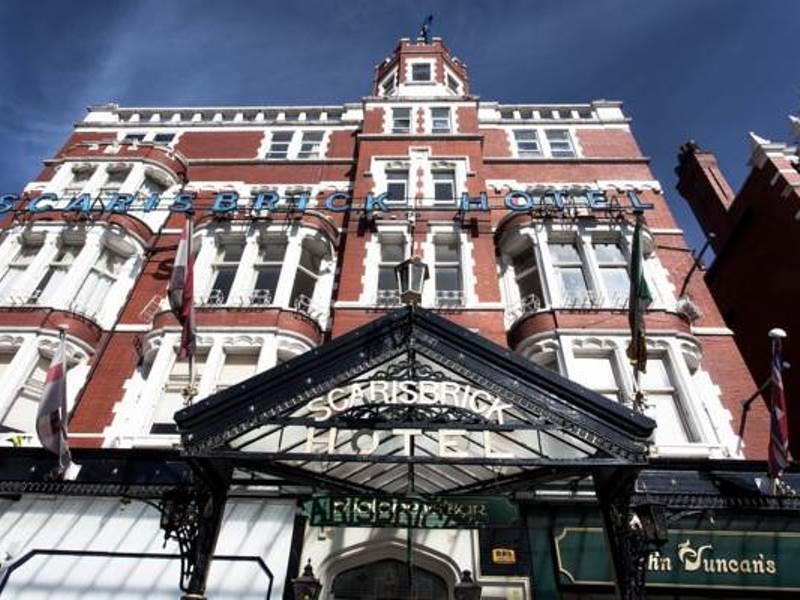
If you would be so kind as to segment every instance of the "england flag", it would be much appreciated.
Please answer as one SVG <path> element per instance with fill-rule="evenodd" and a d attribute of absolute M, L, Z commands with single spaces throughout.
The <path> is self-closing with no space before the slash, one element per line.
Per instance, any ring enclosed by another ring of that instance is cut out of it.
<path fill-rule="evenodd" d="M 36 429 L 39 440 L 43 447 L 59 456 L 59 475 L 63 475 L 71 464 L 71 456 L 68 444 L 67 426 L 66 379 L 65 342 L 62 334 L 58 347 L 47 372 L 43 394 L 37 412 Z"/>

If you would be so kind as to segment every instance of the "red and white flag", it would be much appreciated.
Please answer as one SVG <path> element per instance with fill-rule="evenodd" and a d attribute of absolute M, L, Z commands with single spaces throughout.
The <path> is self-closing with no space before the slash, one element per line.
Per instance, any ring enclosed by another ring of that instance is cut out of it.
<path fill-rule="evenodd" d="M 193 273 L 194 259 L 192 247 L 193 225 L 191 217 L 187 216 L 186 223 L 177 250 L 169 285 L 168 294 L 171 308 L 183 327 L 179 354 L 181 358 L 185 358 L 194 352 L 195 338 L 195 320 L 193 302 Z"/>
<path fill-rule="evenodd" d="M 773 479 L 779 478 L 791 461 L 791 457 L 789 449 L 788 428 L 786 413 L 786 406 L 782 376 L 781 340 L 776 338 L 772 341 L 771 374 L 771 384 L 769 408 L 770 412 L 770 436 L 768 458 L 768 476 Z"/>
<path fill-rule="evenodd" d="M 36 426 L 37 435 L 43 447 L 59 456 L 59 473 L 63 474 L 68 468 L 71 462 L 71 456 L 68 444 L 67 431 L 66 376 L 65 343 L 63 334 L 58 347 L 47 372 L 43 394 L 37 411 Z"/>

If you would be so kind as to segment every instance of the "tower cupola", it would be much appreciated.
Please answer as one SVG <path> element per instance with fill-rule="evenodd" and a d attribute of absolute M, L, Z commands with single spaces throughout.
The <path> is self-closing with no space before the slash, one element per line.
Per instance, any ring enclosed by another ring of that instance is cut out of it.
<path fill-rule="evenodd" d="M 453 56 L 440 38 L 434 37 L 428 43 L 421 37 L 415 41 L 405 38 L 401 39 L 394 52 L 376 67 L 372 95 L 378 97 L 390 98 L 407 97 L 457 97 L 469 95 L 469 84 L 466 65 L 457 58 Z"/>

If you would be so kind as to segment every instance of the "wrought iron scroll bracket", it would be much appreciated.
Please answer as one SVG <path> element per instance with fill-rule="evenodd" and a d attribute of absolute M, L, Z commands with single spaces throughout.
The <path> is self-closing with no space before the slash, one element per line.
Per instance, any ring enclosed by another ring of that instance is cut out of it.
<path fill-rule="evenodd" d="M 184 598 L 204 598 L 207 576 L 220 528 L 227 495 L 223 489 L 214 489 L 199 479 L 192 488 L 178 488 L 165 492 L 157 506 L 161 514 L 160 526 L 164 533 L 164 545 L 171 540 L 178 544 L 181 565 L 180 574 L 180 589 L 185 594 Z"/>
<path fill-rule="evenodd" d="M 595 476 L 603 511 L 606 533 L 611 551 L 619 597 L 624 600 L 641 600 L 646 598 L 645 581 L 648 558 L 652 552 L 658 550 L 662 542 L 657 542 L 647 530 L 647 524 L 642 523 L 632 504 L 636 474 L 636 470 L 629 472 L 614 471 L 599 477 Z"/>

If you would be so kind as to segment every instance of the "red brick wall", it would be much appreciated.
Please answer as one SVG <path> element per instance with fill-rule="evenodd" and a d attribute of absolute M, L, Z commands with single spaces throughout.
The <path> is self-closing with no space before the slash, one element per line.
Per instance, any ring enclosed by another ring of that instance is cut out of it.
<path fill-rule="evenodd" d="M 192 159 L 213 158 L 240 158 L 247 159 L 258 158 L 258 152 L 264 137 L 264 133 L 255 131 L 227 132 L 186 132 L 181 136 L 176 148 L 188 158 Z"/>

